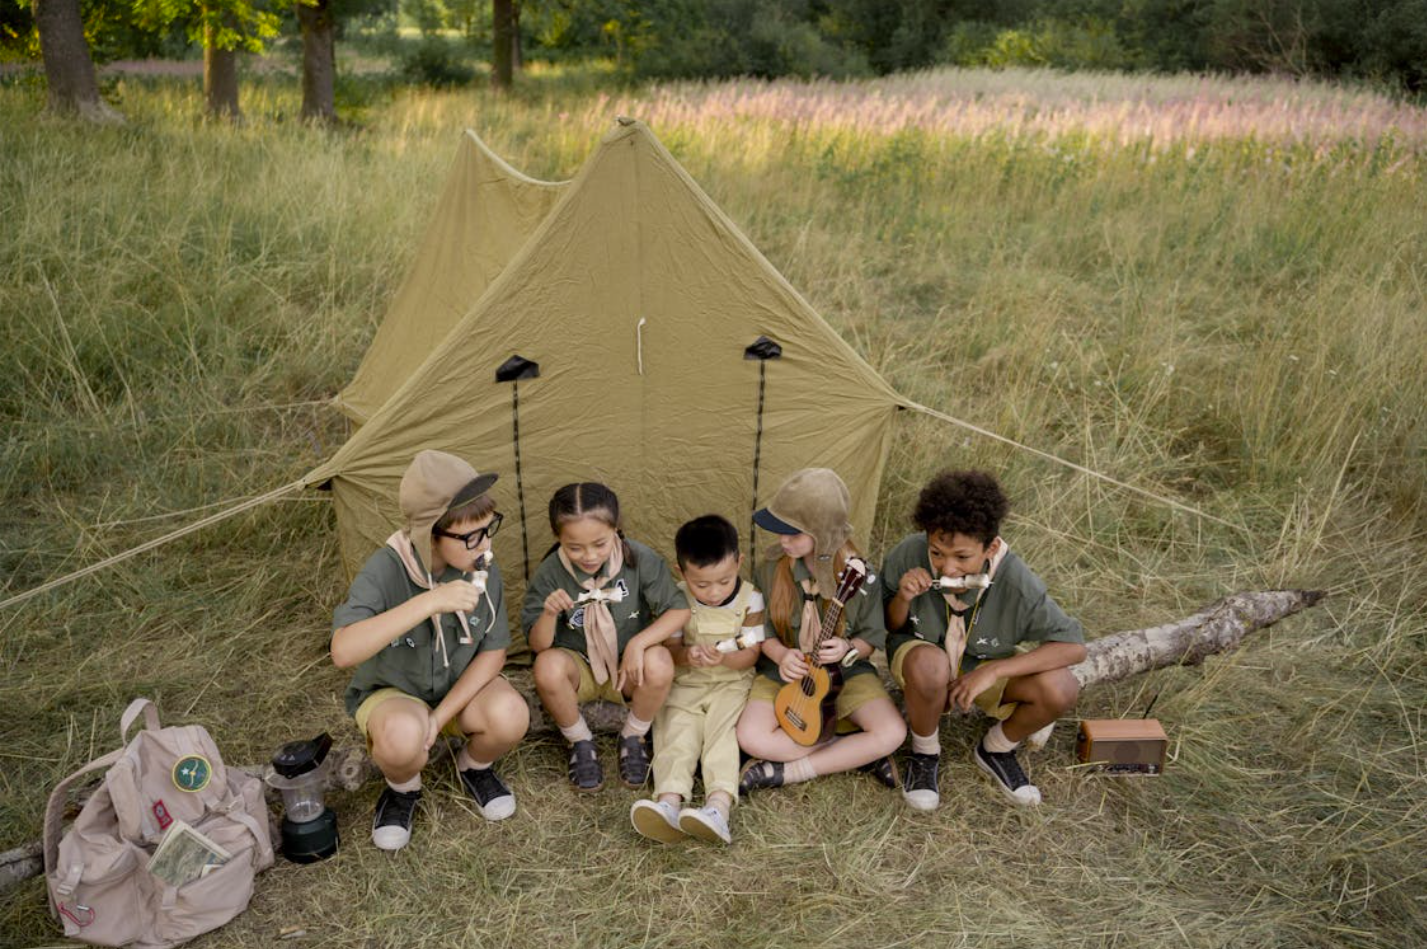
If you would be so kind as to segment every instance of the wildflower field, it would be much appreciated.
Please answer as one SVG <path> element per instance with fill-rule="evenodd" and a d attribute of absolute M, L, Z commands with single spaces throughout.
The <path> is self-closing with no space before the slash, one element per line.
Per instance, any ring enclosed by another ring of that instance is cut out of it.
<path fill-rule="evenodd" d="M 629 791 L 577 797 L 567 786 L 559 737 L 535 734 L 502 765 L 522 808 L 513 820 L 486 826 L 464 800 L 453 772 L 436 770 L 410 848 L 391 856 L 367 840 L 377 785 L 334 796 L 344 843 L 335 860 L 263 874 L 250 911 L 195 946 L 267 946 L 292 929 L 307 946 L 605 946 L 1397 947 L 1427 944 L 1427 579 L 1427 111 L 1368 91 L 1274 80 L 946 70 L 856 83 L 738 82 L 629 88 L 533 70 L 514 96 L 396 89 L 352 77 L 343 89 L 352 124 L 335 133 L 297 125 L 297 89 L 277 75 L 246 84 L 241 127 L 204 124 L 197 84 L 172 77 L 118 78 L 112 90 L 129 124 L 93 129 L 38 117 L 44 93 L 19 79 L 0 84 L 0 584 L 0 600 L 299 477 L 342 443 L 346 426 L 325 402 L 349 380 L 413 254 L 463 127 L 472 127 L 519 170 L 543 179 L 569 178 L 618 114 L 638 116 L 843 337 L 905 395 L 1007 437 L 1209 512 L 1234 528 L 1162 507 L 1050 462 L 928 417 L 902 419 L 869 548 L 879 557 L 903 534 L 920 483 L 945 465 L 986 467 L 1001 476 L 1014 505 L 1006 536 L 1093 636 L 1179 619 L 1229 591 L 1283 587 L 1328 589 L 1325 602 L 1197 668 L 1166 670 L 1081 695 L 1084 717 L 1134 715 L 1152 700 L 1172 739 L 1171 764 L 1161 779 L 1092 778 L 1074 767 L 1072 721 L 1026 762 L 1047 804 L 1012 813 L 967 760 L 981 722 L 947 719 L 941 809 L 922 815 L 862 775 L 838 776 L 752 798 L 735 810 L 733 847 L 652 846 L 628 828 Z M 354 742 L 339 701 L 346 679 L 325 654 L 332 610 L 346 592 L 327 498 L 312 494 L 260 508 L 0 613 L 0 851 L 38 838 L 45 795 L 59 778 L 116 744 L 119 711 L 138 693 L 156 698 L 168 721 L 206 724 L 231 762 L 263 761 L 280 742 L 325 729 Z M 39 879 L 0 894 L 0 946 L 59 945 Z"/>

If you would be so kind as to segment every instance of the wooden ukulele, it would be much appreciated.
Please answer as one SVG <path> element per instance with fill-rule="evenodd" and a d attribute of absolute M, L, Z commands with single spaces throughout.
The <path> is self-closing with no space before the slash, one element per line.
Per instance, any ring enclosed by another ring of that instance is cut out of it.
<path fill-rule="evenodd" d="M 830 732 L 836 720 L 836 699 L 843 683 L 841 668 L 837 665 L 825 666 L 816 659 L 822 645 L 834 636 L 845 605 L 860 590 L 867 576 L 867 565 L 861 558 L 850 557 L 840 576 L 837 590 L 826 609 L 818 638 L 811 651 L 804 654 L 810 670 L 801 680 L 783 685 L 775 697 L 774 708 L 777 720 L 784 731 L 798 743 L 805 746 L 814 745 Z"/>

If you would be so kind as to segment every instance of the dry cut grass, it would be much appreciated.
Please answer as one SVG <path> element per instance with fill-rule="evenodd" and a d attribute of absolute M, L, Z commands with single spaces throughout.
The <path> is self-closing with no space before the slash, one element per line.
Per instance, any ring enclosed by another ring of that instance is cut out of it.
<path fill-rule="evenodd" d="M 1049 802 L 1034 814 L 1006 810 L 965 757 L 981 725 L 948 720 L 942 809 L 920 816 L 862 776 L 833 776 L 738 808 L 732 849 L 650 846 L 627 830 L 628 791 L 579 798 L 566 789 L 558 743 L 534 737 L 502 765 L 522 801 L 516 819 L 485 826 L 462 801 L 448 769 L 436 769 L 412 847 L 386 856 L 365 841 L 376 786 L 336 798 L 345 844 L 334 861 L 265 874 L 251 911 L 198 945 L 265 945 L 295 925 L 317 946 L 1169 946 L 1398 947 L 1427 943 L 1427 871 L 1423 871 L 1427 609 L 1423 505 L 1427 337 L 1421 112 L 1373 100 L 1375 131 L 1338 128 L 1359 92 L 1191 79 L 1114 80 L 965 72 L 840 87 L 738 84 L 598 94 L 535 78 L 520 95 L 401 93 L 360 99 L 362 125 L 335 135 L 296 127 L 293 90 L 277 82 L 248 88 L 242 129 L 201 125 L 196 90 L 168 80 L 121 80 L 127 128 L 91 130 L 37 119 L 38 95 L 17 84 L 0 89 L 0 394 L 0 595 L 16 592 L 189 521 L 211 506 L 294 480 L 343 440 L 343 424 L 319 404 L 347 381 L 406 265 L 464 124 L 536 177 L 568 177 L 617 110 L 645 116 L 693 175 L 849 341 L 906 395 L 1028 443 L 1213 511 L 1245 530 L 1200 523 L 924 417 L 901 420 L 872 551 L 896 541 L 919 484 L 945 464 L 986 466 L 1002 475 L 1015 504 L 1007 535 L 1094 634 L 1164 621 L 1233 589 L 1280 585 L 1330 588 L 1325 605 L 1208 664 L 1094 690 L 1080 704 L 1089 718 L 1135 713 L 1151 701 L 1173 737 L 1172 767 L 1157 781 L 1089 779 L 1074 767 L 1070 726 L 1029 763 Z M 328 728 L 350 739 L 325 645 L 330 612 L 344 591 L 326 501 L 310 496 L 261 509 L 0 616 L 0 848 L 35 838 L 47 787 L 115 742 L 117 714 L 134 694 L 156 697 L 169 720 L 207 724 L 231 761 L 260 761 L 282 740 Z M 1245 104 L 1241 119 L 1148 138 L 1112 118 L 1119 108 L 1161 110 L 1178 129 L 1186 95 Z M 0 898 L 0 945 L 55 944 L 36 880 Z M 1256 108 L 1277 112 L 1302 134 L 1260 134 Z M 978 90 L 1006 119 L 963 120 Z M 885 121 L 937 101 L 946 121 Z"/>

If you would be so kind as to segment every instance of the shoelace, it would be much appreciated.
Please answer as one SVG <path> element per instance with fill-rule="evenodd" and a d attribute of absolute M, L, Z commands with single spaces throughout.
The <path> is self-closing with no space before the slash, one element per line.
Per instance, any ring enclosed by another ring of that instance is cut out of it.
<path fill-rule="evenodd" d="M 987 751 L 986 754 L 1006 776 L 1011 788 L 1015 790 L 1030 783 L 1028 778 L 1019 764 L 1014 752 L 996 753 Z"/>
<path fill-rule="evenodd" d="M 909 762 L 909 773 L 910 783 L 913 788 L 924 785 L 935 787 L 935 783 L 938 764 L 937 758 L 930 756 L 911 755 Z"/>
<path fill-rule="evenodd" d="M 378 821 L 379 825 L 397 822 L 404 825 L 408 823 L 411 815 L 420 799 L 420 791 L 402 792 L 389 789 L 390 793 L 386 797 L 382 807 L 381 814 Z"/>

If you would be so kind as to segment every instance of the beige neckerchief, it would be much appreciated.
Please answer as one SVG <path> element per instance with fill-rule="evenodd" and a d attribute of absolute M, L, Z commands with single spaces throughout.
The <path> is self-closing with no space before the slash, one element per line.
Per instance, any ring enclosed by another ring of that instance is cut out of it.
<path fill-rule="evenodd" d="M 404 530 L 398 530 L 387 539 L 386 544 L 396 552 L 412 582 L 420 588 L 429 590 L 434 588 L 435 582 L 429 573 L 422 568 L 409 536 Z M 449 667 L 449 657 L 438 613 L 430 618 L 436 640 L 443 659 L 443 667 Z M 460 640 L 461 644 L 469 644 L 473 639 L 466 614 L 457 611 L 455 615 L 462 628 Z M 480 604 L 478 595 L 477 605 L 472 611 L 472 615 Z"/>
<path fill-rule="evenodd" d="M 946 634 L 943 644 L 949 658 L 953 677 L 960 675 L 960 665 L 966 646 L 969 631 L 964 618 L 971 605 L 964 602 L 954 593 L 944 592 L 943 596 L 949 608 Z M 993 580 L 1000 565 L 1009 551 L 1009 545 L 999 535 L 991 542 L 995 550 L 991 556 L 987 576 Z M 978 601 L 989 594 L 989 587 L 980 591 Z"/>
<path fill-rule="evenodd" d="M 816 581 L 810 578 L 806 578 L 800 581 L 804 596 L 799 631 L 799 649 L 805 653 L 811 653 L 816 646 L 821 629 L 822 623 L 818 608 L 819 587 Z"/>
<path fill-rule="evenodd" d="M 580 597 L 585 609 L 583 625 L 587 654 L 595 680 L 599 684 L 616 679 L 619 661 L 618 638 L 616 625 L 607 605 L 611 594 L 604 589 L 621 572 L 623 565 L 623 540 L 614 545 L 611 555 L 602 569 L 602 574 L 582 581 L 563 549 L 557 549 L 559 561 L 570 576 L 588 592 Z"/>

